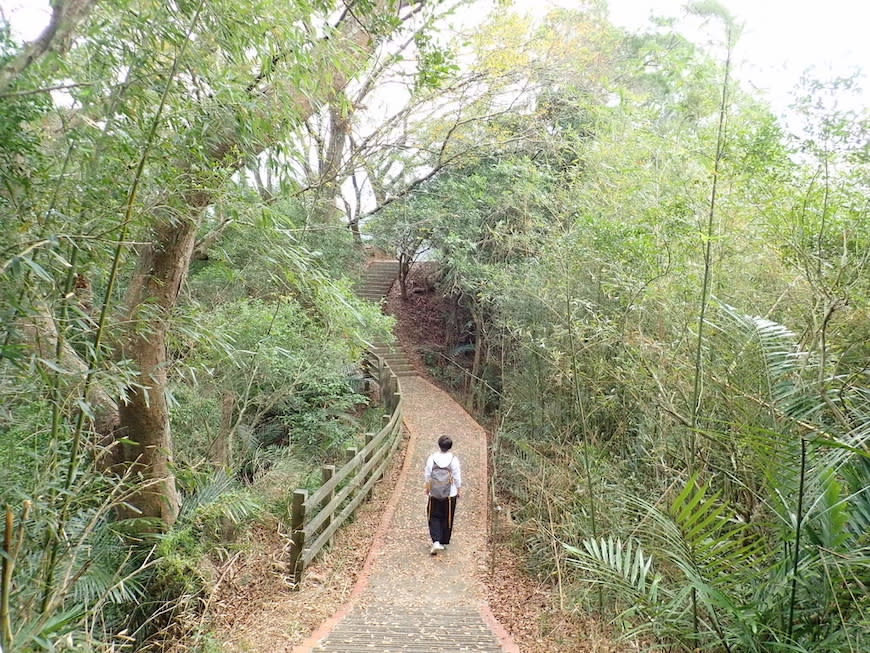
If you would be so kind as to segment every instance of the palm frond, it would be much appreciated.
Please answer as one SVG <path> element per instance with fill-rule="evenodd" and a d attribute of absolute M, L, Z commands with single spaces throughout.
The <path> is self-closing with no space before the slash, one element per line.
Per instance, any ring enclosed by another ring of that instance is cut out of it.
<path fill-rule="evenodd" d="M 733 520 L 725 504 L 720 501 L 720 492 L 710 493 L 709 487 L 698 482 L 695 476 L 689 478 L 685 486 L 672 501 L 666 512 L 655 509 L 648 514 L 659 529 L 652 534 L 668 545 L 663 551 L 667 551 L 672 562 L 680 568 L 691 582 L 698 584 L 698 588 L 713 581 L 717 586 L 734 585 L 742 580 L 742 575 L 763 557 L 763 543 L 749 531 L 747 525 Z"/>
<path fill-rule="evenodd" d="M 734 353 L 732 367 L 747 359 L 747 352 L 757 351 L 761 355 L 763 363 L 762 369 L 765 379 L 765 394 L 770 402 L 782 405 L 786 414 L 793 412 L 801 414 L 800 398 L 804 396 L 800 373 L 806 366 L 810 356 L 804 352 L 799 351 L 797 344 L 797 336 L 785 326 L 762 317 L 745 314 L 726 304 L 720 304 L 720 312 L 728 321 L 730 328 L 712 323 L 711 326 L 733 341 L 731 349 Z"/>
<path fill-rule="evenodd" d="M 727 506 L 721 501 L 719 492 L 712 492 L 693 475 L 665 510 L 635 497 L 632 502 L 644 516 L 639 531 L 662 562 L 660 566 L 665 577 L 663 584 L 676 596 L 675 587 L 684 600 L 682 618 L 688 618 L 690 594 L 698 602 L 700 622 L 706 634 L 700 633 L 702 639 L 721 640 L 724 631 L 729 628 L 741 631 L 747 623 L 743 601 L 745 588 L 752 585 L 759 570 L 764 570 L 769 555 L 766 551 L 766 542 L 751 531 L 748 525 L 733 520 Z M 678 615 L 674 605 L 670 610 L 673 617 Z"/>
<path fill-rule="evenodd" d="M 237 482 L 223 470 L 218 470 L 212 473 L 191 475 L 187 480 L 187 492 L 183 499 L 177 524 L 189 524 L 206 513 L 226 518 L 235 523 L 239 523 L 251 517 L 259 508 L 259 504 L 246 492 L 240 491 Z"/>
<path fill-rule="evenodd" d="M 849 507 L 847 499 L 842 496 L 842 487 L 832 470 L 824 470 L 821 480 L 822 489 L 816 500 L 808 509 L 805 528 L 812 544 L 832 550 L 839 550 L 845 542 L 849 539 L 850 533 L 845 527 L 849 520 Z"/>
<path fill-rule="evenodd" d="M 570 565 L 589 574 L 585 579 L 590 582 L 603 585 L 612 590 L 631 605 L 639 607 L 645 605 L 649 606 L 657 604 L 661 577 L 652 570 L 653 558 L 645 554 L 639 543 L 630 539 L 624 542 L 619 538 L 608 538 L 603 537 L 596 539 L 584 539 L 578 547 L 562 544 L 569 555 L 567 560 Z"/>
<path fill-rule="evenodd" d="M 863 457 L 856 457 L 851 465 L 841 471 L 851 493 L 849 497 L 850 510 L 847 527 L 854 536 L 865 543 L 870 543 L 870 459 Z"/>

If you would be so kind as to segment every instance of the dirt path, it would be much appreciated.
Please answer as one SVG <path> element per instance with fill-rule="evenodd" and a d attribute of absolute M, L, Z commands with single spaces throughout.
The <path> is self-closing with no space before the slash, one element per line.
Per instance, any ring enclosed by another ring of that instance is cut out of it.
<path fill-rule="evenodd" d="M 487 558 L 487 463 L 485 431 L 450 396 L 420 377 L 402 378 L 405 424 L 410 436 L 403 469 L 374 539 L 365 567 L 352 593 L 350 602 L 294 651 L 425 651 L 429 653 L 449 653 L 455 651 L 519 651 L 515 644 L 495 620 L 487 606 L 482 579 Z M 455 531 L 448 551 L 431 557 L 425 517 L 426 500 L 422 487 L 422 469 L 427 455 L 436 449 L 435 441 L 444 433 L 454 438 L 453 450 L 463 464 L 463 493 L 457 508 Z"/>

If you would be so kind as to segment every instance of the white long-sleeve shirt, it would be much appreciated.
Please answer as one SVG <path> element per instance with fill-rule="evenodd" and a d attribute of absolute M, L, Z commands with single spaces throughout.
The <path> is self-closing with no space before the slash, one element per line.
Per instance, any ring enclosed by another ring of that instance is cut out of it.
<path fill-rule="evenodd" d="M 434 462 L 440 467 L 449 467 L 452 474 L 452 480 L 449 497 L 453 497 L 457 496 L 462 486 L 460 463 L 458 457 L 451 452 L 443 452 L 439 451 L 430 455 L 427 460 L 424 472 L 424 481 L 428 490 Z"/>

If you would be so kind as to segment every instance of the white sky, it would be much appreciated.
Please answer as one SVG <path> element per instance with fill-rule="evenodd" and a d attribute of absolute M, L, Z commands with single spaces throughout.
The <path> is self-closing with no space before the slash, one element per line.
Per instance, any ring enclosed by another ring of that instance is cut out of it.
<path fill-rule="evenodd" d="M 789 104 L 792 91 L 807 68 L 814 67 L 814 75 L 820 79 L 849 75 L 857 69 L 862 69 L 863 102 L 865 107 L 870 93 L 870 3 L 864 0 L 719 0 L 745 27 L 736 48 L 737 77 L 745 84 L 750 84 L 766 95 L 776 112 L 783 113 Z M 679 18 L 685 17 L 685 0 L 609 0 L 611 19 L 617 24 L 633 30 L 642 27 L 651 13 Z M 697 43 L 705 41 L 688 27 L 686 33 Z"/>
<path fill-rule="evenodd" d="M 864 0 L 719 0 L 746 26 L 737 47 L 737 75 L 742 83 L 751 85 L 766 95 L 777 113 L 786 113 L 791 93 L 805 69 L 815 65 L 817 77 L 824 78 L 836 75 L 846 75 L 858 68 L 865 69 L 863 103 L 870 95 L 870 2 Z M 678 18 L 686 36 L 699 43 L 717 34 L 698 32 L 696 22 L 685 18 L 685 0 L 608 0 L 611 18 L 617 25 L 633 30 L 644 28 L 651 13 Z M 21 36 L 26 39 L 35 38 L 49 17 L 48 0 L 0 0 L 0 7 Z M 539 12 L 548 6 L 576 6 L 582 3 L 577 0 L 514 0 L 515 6 Z M 492 0 L 480 0 L 481 5 L 493 5 Z M 478 11 L 462 10 L 478 15 Z"/>

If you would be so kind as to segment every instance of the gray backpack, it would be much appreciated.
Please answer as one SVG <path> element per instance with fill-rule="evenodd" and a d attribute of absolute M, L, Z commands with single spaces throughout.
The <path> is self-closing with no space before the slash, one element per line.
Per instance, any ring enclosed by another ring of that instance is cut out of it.
<path fill-rule="evenodd" d="M 449 464 L 444 467 L 440 466 L 433 460 L 433 465 L 430 478 L 430 482 L 429 493 L 431 497 L 441 499 L 449 497 L 453 479 L 452 472 L 450 468 L 453 460 L 452 456 Z"/>

